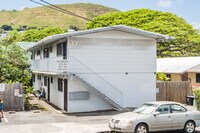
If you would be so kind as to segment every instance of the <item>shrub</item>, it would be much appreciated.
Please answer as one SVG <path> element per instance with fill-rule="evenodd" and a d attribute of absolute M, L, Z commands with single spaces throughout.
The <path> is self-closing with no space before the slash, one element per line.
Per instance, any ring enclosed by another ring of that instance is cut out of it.
<path fill-rule="evenodd" d="M 194 92 L 195 96 L 195 100 L 197 109 L 200 110 L 200 90 L 195 90 Z"/>

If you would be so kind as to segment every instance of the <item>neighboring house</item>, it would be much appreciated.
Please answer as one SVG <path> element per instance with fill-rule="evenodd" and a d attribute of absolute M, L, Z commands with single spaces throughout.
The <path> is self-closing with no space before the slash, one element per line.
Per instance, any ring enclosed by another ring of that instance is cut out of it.
<path fill-rule="evenodd" d="M 175 58 L 158 58 L 157 61 L 157 72 L 162 72 L 167 74 L 167 75 L 171 80 L 172 81 L 191 81 L 193 87 L 197 87 L 200 86 L 200 57 L 179 57 Z"/>
<path fill-rule="evenodd" d="M 170 37 L 163 35 L 120 25 L 116 26 L 88 30 L 55 35 L 47 37 L 36 43 L 28 50 L 32 52 L 32 61 L 33 83 L 35 89 L 46 88 L 46 99 L 60 108 L 69 112 L 77 112 L 101 110 L 114 109 L 122 109 L 126 107 L 135 107 L 147 101 L 156 101 L 156 43 L 159 39 L 162 41 Z"/>

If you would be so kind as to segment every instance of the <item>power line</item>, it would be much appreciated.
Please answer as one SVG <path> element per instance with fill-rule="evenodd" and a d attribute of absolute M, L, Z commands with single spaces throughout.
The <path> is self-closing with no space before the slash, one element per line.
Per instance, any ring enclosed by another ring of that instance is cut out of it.
<path fill-rule="evenodd" d="M 39 0 L 42 2 L 43 2 L 42 4 L 41 2 L 40 4 L 40 2 L 34 0 L 30 0 L 30 1 L 35 3 L 49 8 L 63 13 L 73 16 L 79 18 L 89 21 L 96 23 L 102 24 L 104 26 L 109 26 L 102 23 L 98 22 L 97 22 L 93 20 L 83 17 L 74 13 L 60 7 L 52 4 L 46 1 L 42 0 Z M 45 4 L 44 3 L 43 5 L 44 2 Z"/>

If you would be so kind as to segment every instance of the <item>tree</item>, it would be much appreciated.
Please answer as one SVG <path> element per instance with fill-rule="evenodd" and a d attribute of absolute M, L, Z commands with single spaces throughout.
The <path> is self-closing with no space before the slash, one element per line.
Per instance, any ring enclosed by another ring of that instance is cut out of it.
<path fill-rule="evenodd" d="M 6 31 L 13 30 L 12 26 L 10 25 L 2 25 L 1 28 L 2 29 Z"/>
<path fill-rule="evenodd" d="M 56 34 L 60 34 L 64 32 L 64 31 L 59 28 L 46 28 L 41 30 L 35 29 L 33 29 L 22 32 L 19 32 L 15 30 L 9 32 L 7 38 L 6 37 L 3 41 L 3 43 L 12 44 L 10 43 L 23 42 L 36 42 L 48 36 Z"/>
<path fill-rule="evenodd" d="M 26 51 L 22 49 L 17 45 L 13 44 L 6 45 L 2 44 L 0 44 L 0 83 L 5 83 L 20 82 L 25 84 L 23 85 L 28 85 L 31 77 L 30 71 L 29 69 L 30 65 L 28 61 L 28 59 L 26 55 Z"/>
<path fill-rule="evenodd" d="M 80 29 L 76 26 L 71 25 L 70 24 L 69 29 L 75 30 L 73 31 L 78 31 Z"/>
<path fill-rule="evenodd" d="M 167 81 L 171 79 L 167 77 L 166 74 L 158 72 L 156 74 L 156 79 L 159 81 Z"/>
<path fill-rule="evenodd" d="M 26 31 L 20 35 L 20 37 L 18 41 L 23 41 L 32 42 L 36 42 L 48 36 L 56 34 L 59 34 L 64 33 L 62 32 L 64 31 L 59 28 L 44 28 L 46 29 L 39 30 L 35 29 Z"/>
<path fill-rule="evenodd" d="M 122 24 L 123 25 L 125 25 L 141 29 L 150 31 L 167 35 L 175 37 L 176 38 L 172 41 L 160 43 L 157 44 L 157 53 L 158 57 L 179 56 L 190 56 L 199 55 L 200 49 L 200 36 L 197 30 L 193 29 L 194 28 L 183 19 L 171 13 L 158 11 L 147 9 L 135 9 L 137 10 L 133 10 L 125 12 L 119 12 L 111 13 L 99 16 L 95 18 L 94 17 L 94 21 L 87 24 L 87 29 L 102 27 Z"/>

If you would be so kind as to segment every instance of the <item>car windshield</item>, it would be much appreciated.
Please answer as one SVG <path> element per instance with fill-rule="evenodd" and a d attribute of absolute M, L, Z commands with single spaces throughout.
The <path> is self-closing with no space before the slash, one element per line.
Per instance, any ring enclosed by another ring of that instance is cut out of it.
<path fill-rule="evenodd" d="M 140 106 L 133 111 L 135 113 L 145 114 L 149 114 L 152 113 L 153 109 L 154 111 L 158 105 L 154 104 L 144 104 Z"/>

